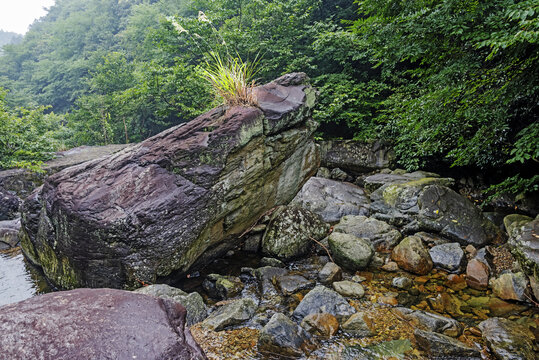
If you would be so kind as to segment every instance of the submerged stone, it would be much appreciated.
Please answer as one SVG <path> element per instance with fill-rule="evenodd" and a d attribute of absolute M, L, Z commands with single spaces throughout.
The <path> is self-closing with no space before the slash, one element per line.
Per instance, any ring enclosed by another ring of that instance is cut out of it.
<path fill-rule="evenodd" d="M 258 340 L 258 349 L 262 352 L 267 352 L 271 354 L 283 355 L 289 357 L 299 357 L 304 354 L 304 350 L 308 345 L 308 338 L 302 328 L 296 324 L 287 317 L 280 313 L 275 313 L 268 323 L 264 326 L 260 332 Z"/>
<path fill-rule="evenodd" d="M 488 346 L 497 358 L 501 360 L 526 360 L 535 359 L 536 355 L 534 351 L 533 340 L 535 338 L 531 332 L 523 326 L 517 324 L 509 320 L 501 318 L 490 318 L 480 323 L 479 328 L 481 329 L 483 338 Z"/>

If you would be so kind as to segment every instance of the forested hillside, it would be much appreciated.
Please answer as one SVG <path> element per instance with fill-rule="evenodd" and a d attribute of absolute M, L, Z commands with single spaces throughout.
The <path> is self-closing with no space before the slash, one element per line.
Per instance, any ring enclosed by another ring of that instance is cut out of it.
<path fill-rule="evenodd" d="M 20 44 L 6 46 L 0 61 L 0 86 L 10 91 L 1 96 L 0 117 L 10 120 L 0 124 L 0 167 L 31 163 L 45 158 L 50 149 L 88 144 L 137 142 L 172 126 L 189 120 L 219 103 L 200 74 L 211 51 L 247 60 L 259 59 L 258 83 L 263 83 L 287 72 L 305 71 L 320 91 L 320 101 L 314 117 L 322 124 L 320 136 L 328 138 L 384 139 L 394 144 L 400 165 L 410 170 L 420 168 L 463 167 L 503 174 L 505 187 L 515 192 L 537 190 L 539 151 L 539 2 L 532 0 L 521 1 L 505 0 L 479 1 L 444 0 L 418 1 L 284 0 L 58 0 L 43 19 L 33 25 Z M 26 128 L 41 132 L 38 148 L 28 148 Z M 34 110 L 16 110 L 20 105 Z M 47 126 L 28 125 L 34 121 Z"/>
<path fill-rule="evenodd" d="M 2 49 L 4 45 L 12 44 L 16 44 L 22 41 L 22 35 L 16 33 L 3 31 L 4 30 L 0 30 L 0 57 L 3 53 L 3 49 Z"/>

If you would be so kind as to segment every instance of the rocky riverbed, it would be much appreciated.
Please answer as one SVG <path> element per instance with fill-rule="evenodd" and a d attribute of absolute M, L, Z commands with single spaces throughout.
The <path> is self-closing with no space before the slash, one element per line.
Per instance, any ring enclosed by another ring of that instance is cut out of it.
<path fill-rule="evenodd" d="M 0 248 L 15 256 L 0 258 L 0 269 L 22 265 L 22 256 L 15 251 L 20 242 L 29 261 L 42 267 L 50 282 L 65 289 L 87 286 L 95 288 L 56 292 L 0 307 L 0 346 L 9 358 L 22 359 L 43 352 L 47 359 L 100 357 L 107 352 L 149 358 L 271 359 L 276 358 L 329 359 L 536 359 L 539 334 L 539 218 L 536 206 L 496 208 L 486 213 L 458 189 L 463 182 L 426 171 L 409 172 L 394 168 L 392 150 L 380 142 L 326 142 L 318 146 L 311 139 L 316 126 L 310 117 L 316 96 L 304 74 L 290 74 L 259 88 L 260 108 L 215 109 L 188 124 L 171 129 L 120 152 L 65 169 L 51 176 L 22 203 L 13 191 L 0 190 Z"/>

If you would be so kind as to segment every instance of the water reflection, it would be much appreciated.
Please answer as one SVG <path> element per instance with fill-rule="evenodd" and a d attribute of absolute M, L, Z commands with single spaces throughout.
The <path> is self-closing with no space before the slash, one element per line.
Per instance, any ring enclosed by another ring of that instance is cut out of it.
<path fill-rule="evenodd" d="M 29 264 L 22 254 L 20 248 L 16 248 L 8 251 L 4 251 L 0 252 L 0 306 L 20 301 L 34 296 L 52 291 L 51 288 L 44 278 L 40 271 Z"/>

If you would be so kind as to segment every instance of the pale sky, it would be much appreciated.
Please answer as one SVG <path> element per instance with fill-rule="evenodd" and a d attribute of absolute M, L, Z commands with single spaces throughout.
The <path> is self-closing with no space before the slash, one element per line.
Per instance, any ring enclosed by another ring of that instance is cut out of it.
<path fill-rule="evenodd" d="M 34 22 L 37 19 L 47 14 L 43 7 L 49 8 L 54 4 L 55 0 L 0 0 L 0 30 L 8 31 L 23 34 L 27 32 L 28 26 Z"/>

